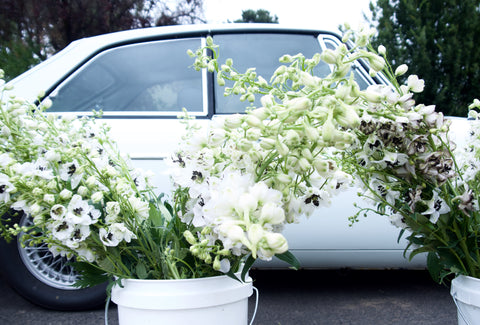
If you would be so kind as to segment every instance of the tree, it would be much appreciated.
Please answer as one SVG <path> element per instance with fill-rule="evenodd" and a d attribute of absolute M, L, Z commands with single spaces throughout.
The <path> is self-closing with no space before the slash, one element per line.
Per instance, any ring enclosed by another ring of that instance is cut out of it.
<path fill-rule="evenodd" d="M 238 23 L 278 23 L 278 18 L 275 14 L 275 16 L 271 16 L 269 11 L 262 9 L 255 10 L 249 9 L 247 10 L 243 10 L 242 13 L 242 19 L 240 19 L 233 22 Z"/>
<path fill-rule="evenodd" d="M 164 0 L 98 0 L 94 1 L 86 0 L 1 0 L 0 5 L 0 63 L 5 72 L 7 80 L 24 71 L 33 65 L 62 49 L 73 41 L 82 38 L 106 33 L 135 28 L 197 22 L 201 20 L 200 16 L 202 12 L 203 0 L 179 0 L 172 6 L 172 1 Z"/>
<path fill-rule="evenodd" d="M 389 59 L 396 65 L 406 63 L 409 67 L 409 74 L 416 74 L 425 81 L 425 91 L 416 97 L 417 102 L 436 105 L 438 110 L 447 115 L 453 115 L 466 116 L 467 108 L 474 98 L 480 96 L 480 51 L 476 50 L 480 42 L 480 0 L 378 0 L 376 6 L 371 3 L 372 19 L 376 24 L 378 34 L 374 40 L 375 45 L 383 44 L 387 49 Z"/>

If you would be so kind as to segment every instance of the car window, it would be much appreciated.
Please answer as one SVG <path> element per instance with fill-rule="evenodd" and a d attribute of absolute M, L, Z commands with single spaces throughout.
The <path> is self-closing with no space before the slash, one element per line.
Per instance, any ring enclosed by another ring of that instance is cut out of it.
<path fill-rule="evenodd" d="M 240 72 L 244 72 L 249 68 L 255 67 L 257 74 L 261 76 L 268 81 L 271 77 L 276 69 L 279 65 L 279 58 L 285 54 L 294 55 L 301 53 L 307 58 L 311 58 L 316 53 L 322 52 L 318 39 L 313 35 L 291 34 L 258 34 L 232 34 L 218 35 L 214 36 L 214 42 L 220 46 L 220 60 L 222 61 L 232 57 L 234 67 Z M 215 106 L 217 114 L 244 112 L 246 108 L 250 105 L 248 102 L 240 102 L 235 95 L 224 97 L 224 88 L 215 84 Z M 327 64 L 321 62 L 316 68 L 314 73 L 319 76 L 326 76 L 331 70 Z M 260 96 L 257 96 L 255 106 L 260 106 Z M 225 86 L 229 87 L 233 84 L 227 82 Z"/>
<path fill-rule="evenodd" d="M 194 38 L 141 43 L 122 46 L 107 50 L 95 56 L 85 64 L 55 90 L 50 96 L 53 103 L 49 111 L 60 112 L 88 112 L 92 110 L 103 110 L 106 115 L 110 114 L 130 112 L 134 114 L 176 114 L 185 107 L 190 112 L 203 112 L 202 74 L 191 68 L 192 60 L 186 53 L 188 49 L 195 49 L 201 46 L 200 38 Z"/>

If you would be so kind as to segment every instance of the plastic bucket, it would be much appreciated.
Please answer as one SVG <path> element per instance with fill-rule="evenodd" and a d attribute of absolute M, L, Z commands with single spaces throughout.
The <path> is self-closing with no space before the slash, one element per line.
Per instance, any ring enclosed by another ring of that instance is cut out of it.
<path fill-rule="evenodd" d="M 451 282 L 451 294 L 457 306 L 458 322 L 459 325 L 469 325 L 480 324 L 480 279 L 462 275 L 459 275 Z"/>
<path fill-rule="evenodd" d="M 115 285 L 112 289 L 112 301 L 118 305 L 119 325 L 153 324 L 186 325 L 211 325 L 215 324 L 222 325 L 228 324 L 233 325 L 246 325 L 248 321 L 248 297 L 253 293 L 251 277 L 243 283 L 226 276 L 176 280 L 148 280 L 126 279 L 122 280 L 123 288 Z"/>

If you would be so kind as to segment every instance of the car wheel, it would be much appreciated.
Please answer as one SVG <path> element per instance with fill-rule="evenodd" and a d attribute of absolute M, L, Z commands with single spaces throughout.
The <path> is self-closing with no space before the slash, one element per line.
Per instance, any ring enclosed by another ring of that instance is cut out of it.
<path fill-rule="evenodd" d="M 105 303 L 106 295 L 106 284 L 84 289 L 73 288 L 77 275 L 67 259 L 59 256 L 55 257 L 48 249 L 47 244 L 21 247 L 21 233 L 18 237 L 8 243 L 4 240 L 0 240 L 0 270 L 4 278 L 10 286 L 22 296 L 31 302 L 46 308 L 58 310 L 82 310 L 96 308 Z M 22 226 L 31 224 L 31 219 L 24 215 L 17 221 Z"/>

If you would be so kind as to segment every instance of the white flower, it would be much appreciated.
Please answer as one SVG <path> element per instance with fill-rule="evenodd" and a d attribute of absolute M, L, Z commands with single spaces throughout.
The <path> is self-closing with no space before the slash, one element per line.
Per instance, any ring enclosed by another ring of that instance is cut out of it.
<path fill-rule="evenodd" d="M 133 197 L 133 196 L 128 198 L 128 200 L 134 213 L 139 217 L 142 219 L 147 219 L 149 215 L 149 203 L 145 201 L 144 202 L 141 198 Z"/>
<path fill-rule="evenodd" d="M 115 221 L 121 211 L 121 208 L 119 203 L 115 201 L 110 201 L 106 203 L 106 220 L 105 220 L 107 224 L 112 223 Z"/>
<path fill-rule="evenodd" d="M 438 192 L 434 191 L 433 196 L 431 200 L 425 202 L 429 208 L 421 214 L 426 215 L 430 215 L 430 220 L 434 225 L 438 220 L 440 216 L 441 215 L 450 212 L 450 208 L 447 204 L 442 198 L 438 196 Z"/>
<path fill-rule="evenodd" d="M 105 228 L 101 228 L 99 233 L 101 241 L 107 246 L 116 246 L 122 241 L 129 243 L 131 239 L 135 239 L 136 237 L 133 232 L 128 229 L 123 223 L 114 223 L 108 228 L 108 232 Z"/>
<path fill-rule="evenodd" d="M 90 234 L 90 227 L 86 225 L 75 225 L 70 237 L 65 242 L 66 245 L 70 248 L 74 249 L 78 248 L 80 243 L 84 241 Z"/>
<path fill-rule="evenodd" d="M 63 205 L 59 204 L 55 204 L 55 205 L 51 207 L 50 212 L 50 216 L 55 220 L 62 220 L 65 215 L 66 215 L 66 209 Z"/>
<path fill-rule="evenodd" d="M 3 201 L 3 203 L 6 203 L 10 201 L 10 193 L 15 191 L 16 189 L 14 185 L 8 180 L 10 180 L 8 176 L 4 174 L 0 174 L 0 201 Z"/>
<path fill-rule="evenodd" d="M 89 205 L 87 201 L 83 200 L 81 196 L 75 193 L 72 198 L 67 207 L 67 212 L 65 216 L 66 220 L 74 224 L 85 225 L 89 225 L 95 223 L 100 215 L 100 211 Z"/>
<path fill-rule="evenodd" d="M 12 159 L 8 153 L 4 153 L 0 154 L 0 166 L 2 167 L 6 167 L 11 164 L 11 163 L 15 161 Z"/>
<path fill-rule="evenodd" d="M 79 167 L 78 162 L 74 161 L 60 165 L 60 178 L 64 181 L 66 181 L 70 180 L 72 189 L 76 188 L 80 182 L 84 174 L 80 171 Z"/>
<path fill-rule="evenodd" d="M 424 81 L 425 80 L 419 79 L 417 75 L 410 75 L 407 80 L 407 84 L 409 89 L 413 92 L 418 93 L 422 92 L 424 88 Z"/>
<path fill-rule="evenodd" d="M 74 230 L 74 225 L 64 220 L 54 220 L 53 222 L 48 225 L 48 228 L 54 237 L 59 240 L 63 242 L 69 239 L 71 236 Z"/>
<path fill-rule="evenodd" d="M 395 226 L 399 228 L 405 229 L 408 227 L 404 220 L 404 218 L 401 214 L 395 213 L 393 215 L 392 213 L 389 217 L 390 222 Z"/>
<path fill-rule="evenodd" d="M 75 250 L 78 255 L 79 260 L 84 260 L 91 263 L 95 261 L 95 253 L 85 245 L 79 245 Z"/>
<path fill-rule="evenodd" d="M 274 225 L 283 223 L 285 220 L 285 214 L 283 208 L 272 202 L 267 202 L 262 208 L 261 210 L 260 219 L 265 223 L 273 224 Z"/>

